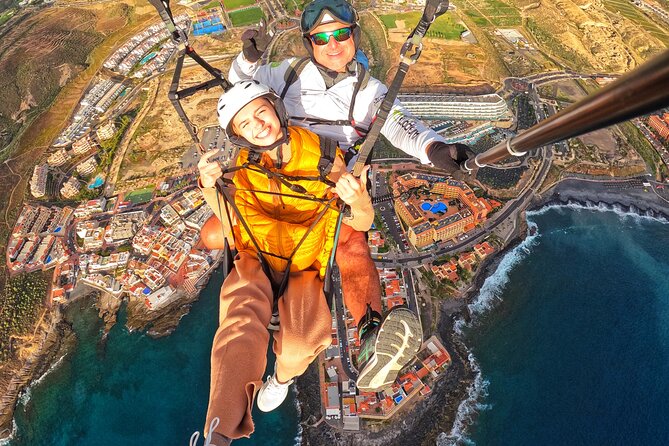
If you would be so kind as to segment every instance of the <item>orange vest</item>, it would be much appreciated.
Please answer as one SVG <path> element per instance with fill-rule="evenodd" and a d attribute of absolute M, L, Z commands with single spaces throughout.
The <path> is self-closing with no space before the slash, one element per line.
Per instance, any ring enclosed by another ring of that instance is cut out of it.
<path fill-rule="evenodd" d="M 253 192 L 254 191 L 267 191 L 299 196 L 276 179 L 269 179 L 264 173 L 246 169 L 237 170 L 233 180 L 236 187 L 234 199 L 242 217 L 247 223 L 253 236 L 261 250 L 288 258 L 316 218 L 325 207 L 323 203 L 297 198 Z M 333 204 L 306 237 L 292 259 L 291 272 L 311 269 L 318 270 L 322 279 L 332 250 L 338 213 Z M 280 170 L 275 168 L 272 161 L 267 154 L 263 154 L 260 163 L 270 170 L 293 176 L 309 176 L 318 177 L 318 163 L 321 157 L 319 137 L 308 130 L 289 126 L 291 158 Z M 302 180 L 289 182 L 304 187 L 308 193 L 318 198 L 331 198 L 330 187 L 321 181 L 311 181 Z M 238 223 L 233 229 L 238 250 L 257 254 L 256 248 L 242 224 Z M 273 270 L 283 272 L 286 267 L 287 261 L 270 255 L 264 255 Z M 246 163 L 248 156 L 248 150 L 241 150 L 237 160 L 237 166 Z M 337 156 L 342 156 L 338 149 Z"/>

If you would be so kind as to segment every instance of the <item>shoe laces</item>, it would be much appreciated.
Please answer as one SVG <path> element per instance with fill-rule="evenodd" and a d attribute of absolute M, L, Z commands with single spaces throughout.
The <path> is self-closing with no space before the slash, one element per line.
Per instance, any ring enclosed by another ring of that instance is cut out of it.
<path fill-rule="evenodd" d="M 203 446 L 211 446 L 211 434 L 215 429 L 219 425 L 220 421 L 218 417 L 216 417 L 211 420 L 208 431 L 205 431 L 205 441 Z M 196 446 L 198 440 L 200 436 L 199 431 L 195 431 L 190 438 L 189 446 Z"/>
<path fill-rule="evenodd" d="M 275 395 L 279 395 L 283 392 L 285 388 L 292 384 L 293 380 L 289 380 L 287 383 L 283 384 L 279 383 L 277 379 L 275 374 L 267 377 L 268 386 L 266 387 L 266 391 L 270 393 Z"/>

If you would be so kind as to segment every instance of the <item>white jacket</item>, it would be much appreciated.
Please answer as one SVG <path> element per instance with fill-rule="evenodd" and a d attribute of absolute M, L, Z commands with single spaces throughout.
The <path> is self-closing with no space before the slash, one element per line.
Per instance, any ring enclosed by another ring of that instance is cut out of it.
<path fill-rule="evenodd" d="M 328 124 L 317 124 L 296 119 L 300 117 L 348 121 L 348 117 L 356 80 L 356 76 L 350 76 L 327 89 L 320 72 L 313 62 L 309 61 L 289 88 L 283 100 L 292 125 L 300 126 L 309 129 L 315 133 L 336 140 L 344 150 L 353 145 L 360 137 L 353 127 Z M 410 114 L 396 99 L 394 104 L 381 132 L 391 144 L 426 164 L 430 162 L 425 150 L 433 141 L 445 141 L 438 134 Z M 263 65 L 246 61 L 241 52 L 231 65 L 228 79 L 233 83 L 252 78 L 270 87 L 279 95 L 283 90 L 286 82 L 286 72 L 294 58 L 287 59 L 282 62 Z M 387 87 L 371 76 L 366 86 L 360 89 L 355 100 L 353 115 L 356 124 L 367 129 L 371 126 L 372 119 L 386 94 Z"/>

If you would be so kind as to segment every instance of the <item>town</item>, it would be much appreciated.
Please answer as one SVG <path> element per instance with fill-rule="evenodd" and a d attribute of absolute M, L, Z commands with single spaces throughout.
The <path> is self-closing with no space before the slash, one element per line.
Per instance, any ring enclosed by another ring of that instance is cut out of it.
<path fill-rule="evenodd" d="M 54 269 L 46 298 L 49 306 L 66 305 L 81 296 L 96 290 L 118 300 L 141 301 L 147 310 L 158 313 L 185 296 L 192 298 L 200 292 L 222 260 L 223 252 L 204 249 L 199 232 L 212 215 L 197 185 L 194 150 L 190 149 L 178 161 L 154 175 L 120 182 L 131 152 L 129 138 L 141 121 L 132 104 L 144 95 L 155 94 L 149 82 L 171 71 L 177 48 L 162 22 L 156 22 L 126 40 L 108 56 L 83 94 L 69 121 L 34 167 L 29 185 L 30 198 L 21 210 L 7 241 L 6 263 L 10 276 Z M 644 136 L 655 171 L 647 175 L 644 154 L 628 165 L 610 153 L 601 154 L 594 143 L 555 143 L 522 158 L 481 171 L 477 180 L 450 177 L 388 148 L 375 152 L 370 176 L 376 219 L 367 241 L 382 283 L 384 311 L 403 304 L 421 314 L 430 295 L 462 300 L 490 259 L 526 230 L 520 223 L 524 211 L 542 187 L 561 178 L 588 174 L 606 176 L 609 165 L 626 171 L 635 186 L 669 199 L 665 185 L 669 179 L 669 113 L 661 112 L 633 120 L 628 130 Z M 569 106 L 564 87 L 552 87 L 562 82 L 586 82 L 599 88 L 617 77 L 606 73 L 587 74 L 569 70 L 552 71 L 507 77 L 496 92 L 456 94 L 424 91 L 403 91 L 399 98 L 407 109 L 451 142 L 466 143 L 479 153 Z M 448 371 L 452 356 L 432 326 L 425 327 L 427 336 L 417 356 L 389 389 L 378 393 L 361 392 L 354 386 L 360 342 L 354 320 L 344 307 L 340 290 L 336 290 L 332 316 L 332 345 L 318 358 L 322 420 L 339 430 L 358 431 L 388 419 L 430 394 L 435 385 Z M 192 37 L 221 35 L 230 29 L 254 24 L 263 14 L 262 8 L 248 5 L 231 10 L 219 3 L 203 8 L 196 2 L 185 2 L 187 12 L 174 17 L 177 26 Z M 509 57 L 516 52 L 538 59 L 537 50 L 520 31 L 501 26 L 493 32 Z M 205 149 L 226 148 L 223 163 L 233 163 L 235 154 L 221 137 L 219 128 L 210 125 L 200 129 Z M 283 32 L 296 28 L 296 21 L 279 2 L 267 1 L 266 7 Z M 397 6 L 384 3 L 376 12 L 386 22 Z M 477 43 L 470 31 L 460 24 L 460 43 Z M 588 153 L 586 167 L 572 167 Z"/>

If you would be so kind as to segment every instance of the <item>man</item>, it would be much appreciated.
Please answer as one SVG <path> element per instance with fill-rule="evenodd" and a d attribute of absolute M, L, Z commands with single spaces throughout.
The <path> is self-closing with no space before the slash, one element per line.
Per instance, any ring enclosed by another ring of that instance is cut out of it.
<path fill-rule="evenodd" d="M 298 59 L 288 59 L 278 64 L 260 65 L 260 60 L 271 39 L 264 27 L 246 32 L 242 35 L 243 51 L 232 64 L 229 75 L 231 82 L 252 78 L 280 93 L 292 124 L 307 128 L 317 134 L 337 141 L 341 148 L 348 149 L 367 132 L 387 89 L 381 82 L 369 75 L 363 64 L 354 59 L 360 42 L 360 33 L 357 11 L 345 0 L 315 0 L 305 7 L 301 20 L 302 38 L 311 58 L 298 66 Z M 343 225 L 335 255 L 341 276 L 341 285 L 345 303 L 357 324 L 361 341 L 361 352 L 358 359 L 359 378 L 358 387 L 370 390 L 381 387 L 394 380 L 399 369 L 411 360 L 403 357 L 400 362 L 376 355 L 375 340 L 383 319 L 381 315 L 380 282 L 376 268 L 370 256 L 365 234 Z M 466 146 L 445 144 L 443 138 L 410 115 L 397 100 L 381 132 L 390 142 L 412 156 L 449 172 L 454 172 L 466 158 Z M 220 223 L 212 218 L 203 229 L 203 238 L 208 247 L 222 247 Z"/>

